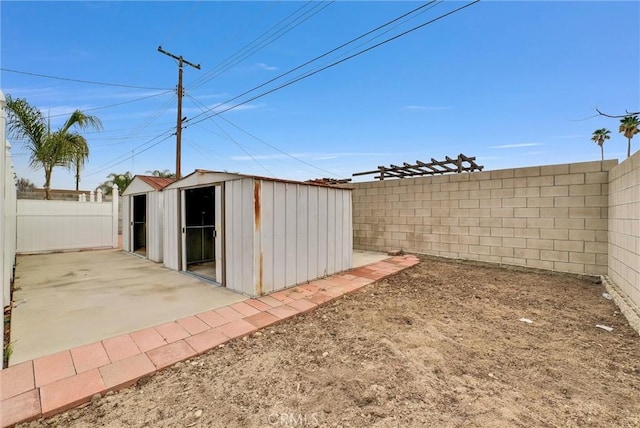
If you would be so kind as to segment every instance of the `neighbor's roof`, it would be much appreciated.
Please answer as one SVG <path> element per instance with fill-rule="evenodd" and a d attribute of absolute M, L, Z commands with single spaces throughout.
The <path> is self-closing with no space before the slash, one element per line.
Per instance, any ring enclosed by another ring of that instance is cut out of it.
<path fill-rule="evenodd" d="M 153 176 L 135 175 L 142 181 L 151 186 L 156 190 L 160 190 L 177 180 L 176 178 L 166 178 Z"/>

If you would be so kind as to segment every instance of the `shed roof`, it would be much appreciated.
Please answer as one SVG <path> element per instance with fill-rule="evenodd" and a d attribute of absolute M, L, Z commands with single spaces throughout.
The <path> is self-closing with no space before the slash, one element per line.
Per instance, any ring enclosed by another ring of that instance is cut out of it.
<path fill-rule="evenodd" d="M 168 178 L 153 176 L 149 176 L 137 175 L 136 177 L 140 178 L 143 181 L 151 186 L 156 190 L 160 190 L 177 180 L 176 178 Z"/>
<path fill-rule="evenodd" d="M 174 178 L 167 178 L 152 176 L 136 175 L 122 193 L 124 195 L 138 194 L 153 191 L 160 191 L 170 184 L 177 180 Z"/>
<path fill-rule="evenodd" d="M 251 178 L 259 180 L 271 181 L 296 184 L 300 184 L 312 186 L 337 188 L 345 190 L 351 189 L 347 187 L 314 182 L 306 182 L 284 179 L 237 173 L 232 173 L 224 171 L 207 170 L 201 169 L 197 169 L 193 172 L 170 184 L 170 188 L 177 188 L 184 187 L 180 185 L 190 186 L 196 184 L 205 184 L 197 178 L 202 178 L 206 175 L 210 175 L 214 178 L 212 182 L 217 182 L 226 181 L 244 178 Z"/>

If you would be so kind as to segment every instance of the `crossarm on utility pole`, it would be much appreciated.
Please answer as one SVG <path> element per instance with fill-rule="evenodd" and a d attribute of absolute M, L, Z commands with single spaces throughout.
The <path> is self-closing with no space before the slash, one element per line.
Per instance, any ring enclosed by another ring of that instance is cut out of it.
<path fill-rule="evenodd" d="M 176 140 L 176 167 L 175 174 L 177 179 L 181 178 L 181 139 L 182 123 L 185 118 L 182 117 L 182 109 L 183 87 L 182 83 L 183 67 L 183 63 L 200 70 L 200 64 L 194 64 L 188 61 L 184 60 L 182 56 L 177 56 L 166 51 L 160 46 L 158 46 L 158 51 L 178 61 L 178 74 L 177 97 L 178 98 L 177 113 Z"/>

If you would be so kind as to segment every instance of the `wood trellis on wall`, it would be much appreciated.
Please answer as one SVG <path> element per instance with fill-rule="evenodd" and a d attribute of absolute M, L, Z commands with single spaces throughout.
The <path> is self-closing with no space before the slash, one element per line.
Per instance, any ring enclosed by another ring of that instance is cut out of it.
<path fill-rule="evenodd" d="M 377 170 L 363 172 L 353 173 L 352 176 L 358 176 L 374 174 L 378 174 L 374 178 L 380 180 L 387 178 L 403 178 L 419 176 L 480 171 L 485 167 L 475 163 L 476 157 L 468 157 L 463 154 L 459 154 L 456 160 L 446 156 L 444 161 L 439 161 L 432 158 L 430 164 L 417 160 L 415 164 L 409 164 L 405 162 L 402 166 L 392 164 L 388 167 L 383 166 L 379 166 Z"/>

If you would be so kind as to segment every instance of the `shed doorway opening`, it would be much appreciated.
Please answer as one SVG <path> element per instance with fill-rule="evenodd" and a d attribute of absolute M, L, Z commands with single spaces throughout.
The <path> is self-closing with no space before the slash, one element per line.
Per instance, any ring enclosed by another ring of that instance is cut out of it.
<path fill-rule="evenodd" d="M 217 186 L 211 186 L 184 190 L 183 241 L 183 267 L 186 271 L 213 281 L 220 282 L 219 274 L 220 270 L 216 259 L 220 258 L 216 250 L 216 245 L 218 232 L 216 226 L 219 222 L 219 210 L 216 201 Z"/>
<path fill-rule="evenodd" d="M 144 257 L 147 257 L 147 226 L 146 222 L 147 216 L 147 195 L 145 194 L 133 196 L 131 229 L 132 243 L 131 251 Z"/>

